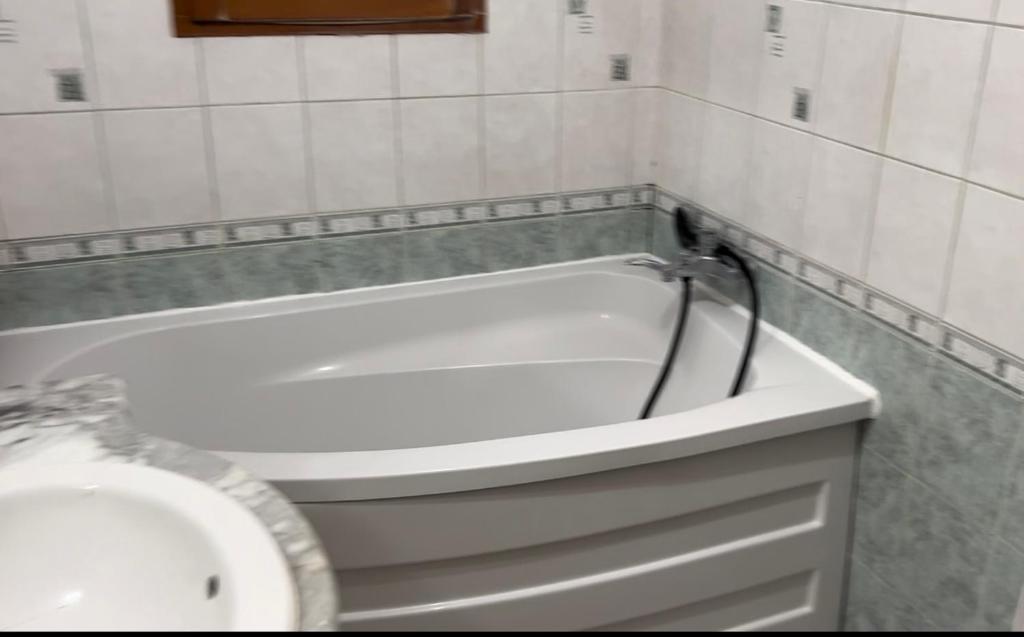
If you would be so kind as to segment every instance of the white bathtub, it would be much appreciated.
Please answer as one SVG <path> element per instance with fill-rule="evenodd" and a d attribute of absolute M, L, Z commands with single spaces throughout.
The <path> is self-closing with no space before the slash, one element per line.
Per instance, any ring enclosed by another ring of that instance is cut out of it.
<path fill-rule="evenodd" d="M 343 622 L 350 628 L 836 628 L 839 613 L 856 429 L 878 407 L 875 392 L 770 327 L 763 328 L 746 394 L 723 400 L 739 355 L 746 313 L 698 293 L 675 371 L 653 420 L 634 421 L 659 367 L 678 304 L 678 290 L 617 257 L 470 277 L 154 314 L 0 333 L 0 382 L 6 384 L 104 371 L 125 378 L 136 423 L 149 432 L 221 453 L 263 475 L 299 504 L 318 530 L 339 574 Z"/>

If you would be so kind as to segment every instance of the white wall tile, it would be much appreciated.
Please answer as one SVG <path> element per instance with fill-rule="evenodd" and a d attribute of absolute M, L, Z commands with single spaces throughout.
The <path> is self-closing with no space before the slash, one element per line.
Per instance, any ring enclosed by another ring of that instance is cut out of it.
<path fill-rule="evenodd" d="M 998 28 L 995 32 L 989 66 L 982 101 L 970 172 L 971 179 L 1024 197 L 1024 31 L 1018 29 Z"/>
<path fill-rule="evenodd" d="M 661 47 L 662 25 L 664 18 L 664 0 L 643 0 L 640 4 L 640 27 L 636 52 L 633 57 L 632 78 L 634 86 L 643 87 L 661 86 Z"/>
<path fill-rule="evenodd" d="M 754 112 L 757 100 L 759 68 L 762 56 L 762 34 L 765 23 L 765 11 L 763 0 L 716 0 L 710 40 L 710 58 L 707 97 L 711 101 L 747 112 Z"/>
<path fill-rule="evenodd" d="M 944 275 L 961 183 L 956 180 L 892 160 L 885 160 L 883 168 L 878 205 L 875 216 L 868 268 L 867 279 L 870 284 L 928 312 L 938 313 Z"/>
<path fill-rule="evenodd" d="M 481 92 L 481 71 L 479 67 L 481 42 L 480 36 L 465 34 L 411 34 L 397 37 L 399 80 L 399 94 L 403 97 L 447 96 L 477 94 Z"/>
<path fill-rule="evenodd" d="M 861 278 L 868 228 L 875 211 L 882 160 L 879 156 L 817 137 L 812 156 L 811 173 L 805 210 L 801 250 L 822 263 L 854 277 Z"/>
<path fill-rule="evenodd" d="M 564 95 L 562 188 L 566 190 L 578 190 L 628 185 L 630 172 L 629 141 L 632 123 L 632 93 L 628 91 L 599 91 L 595 92 L 569 93 Z"/>
<path fill-rule="evenodd" d="M 303 50 L 308 98 L 314 100 L 370 99 L 393 97 L 390 37 L 385 35 L 354 37 L 330 36 L 313 36 L 300 38 L 299 43 Z"/>
<path fill-rule="evenodd" d="M 635 71 L 646 63 L 640 59 L 641 50 L 648 51 L 646 47 L 641 46 L 642 0 L 587 0 L 588 15 L 565 15 L 564 31 L 563 86 L 564 90 L 578 90 L 636 86 Z M 624 55 L 631 56 L 631 67 L 634 77 L 629 81 L 611 81 L 611 55 Z M 565 3 L 560 3 L 564 11 Z"/>
<path fill-rule="evenodd" d="M 314 103 L 309 106 L 315 189 L 315 203 L 318 211 L 349 210 L 393 206 L 397 204 L 397 170 L 395 154 L 395 123 L 394 110 L 398 106 L 389 100 L 324 103 Z"/>
<path fill-rule="evenodd" d="M 903 10 L 906 0 L 845 0 L 845 3 L 848 4 L 866 7 L 897 10 Z"/>
<path fill-rule="evenodd" d="M 746 218 L 749 226 L 761 233 L 788 246 L 800 247 L 803 219 L 814 137 L 810 135 L 790 128 L 759 120 L 755 124 L 749 174 L 749 212 Z"/>
<path fill-rule="evenodd" d="M 0 79 L 0 113 L 67 110 L 89 108 L 89 102 L 62 102 L 57 99 L 53 70 L 85 68 L 76 4 L 73 0 L 6 0 L 3 4 L 3 17 L 12 21 L 16 32 L 16 42 L 0 45 Z M 93 100 L 93 88 L 90 76 L 85 74 L 85 92 L 87 100 Z"/>
<path fill-rule="evenodd" d="M 662 89 L 636 89 L 634 96 L 634 114 L 632 120 L 632 184 L 658 183 L 659 149 L 662 145 L 661 138 L 663 132 L 662 125 L 663 101 L 669 92 Z"/>
<path fill-rule="evenodd" d="M 126 228 L 183 224 L 214 220 L 201 117 L 198 108 L 112 111 L 103 114 L 114 196 L 120 227 Z"/>
<path fill-rule="evenodd" d="M 481 196 L 479 98 L 453 98 L 447 99 L 407 100 L 401 101 L 401 125 L 403 184 L 406 204 L 435 203 L 473 199 Z"/>
<path fill-rule="evenodd" d="M 486 138 L 486 197 L 499 197 L 554 192 L 556 187 L 557 110 L 557 96 L 552 94 L 493 96 L 485 98 Z"/>
<path fill-rule="evenodd" d="M 748 174 L 754 118 L 723 108 L 706 105 L 701 148 L 701 159 L 697 191 L 699 203 L 738 222 L 744 222 L 747 215 Z"/>
<path fill-rule="evenodd" d="M 700 98 L 705 96 L 707 87 L 710 45 L 710 36 L 715 0 L 665 0 L 661 48 L 662 67 L 661 72 L 662 85 L 676 91 Z"/>
<path fill-rule="evenodd" d="M 892 156 L 956 175 L 962 175 L 981 73 L 981 65 L 988 26 L 940 19 L 908 16 L 905 20 L 890 123 L 887 151 Z"/>
<path fill-rule="evenodd" d="M 835 6 L 829 8 L 828 35 L 824 54 L 821 85 L 816 98 L 812 100 L 812 112 L 816 113 L 816 131 L 820 134 L 873 150 L 880 149 L 884 120 L 889 108 L 889 91 L 897 49 L 901 16 L 893 13 Z"/>
<path fill-rule="evenodd" d="M 658 137 L 656 145 L 660 152 L 658 184 L 676 194 L 693 199 L 697 198 L 697 188 L 701 157 L 701 138 L 704 125 L 704 103 L 698 100 L 672 93 L 664 92 L 662 98 L 662 110 L 663 132 Z"/>
<path fill-rule="evenodd" d="M 1000 23 L 1013 25 L 1024 26 L 1024 0 L 1001 0 L 997 20 Z"/>
<path fill-rule="evenodd" d="M 230 219 L 304 213 L 310 211 L 307 197 L 303 130 L 300 104 L 229 106 L 211 108 L 212 127 L 215 146 L 216 168 L 223 218 Z"/>
<path fill-rule="evenodd" d="M 906 0 L 905 10 L 931 15 L 953 17 L 974 20 L 991 20 L 994 0 Z"/>
<path fill-rule="evenodd" d="M 120 108 L 193 105 L 200 103 L 196 59 L 197 40 L 189 38 L 176 38 L 172 35 L 170 5 L 166 0 L 90 0 L 82 5 L 88 9 L 91 38 L 95 55 L 100 99 L 103 106 Z"/>
<path fill-rule="evenodd" d="M 8 237 L 15 238 L 112 230 L 103 191 L 103 182 L 97 150 L 93 114 L 89 113 L 13 116 L 0 117 L 0 197 L 3 203 Z"/>
<path fill-rule="evenodd" d="M 558 32 L 563 4 L 546 0 L 490 0 L 488 4 L 489 33 L 484 36 L 484 69 L 485 93 L 512 93 L 556 90 L 558 81 L 559 39 Z"/>
<path fill-rule="evenodd" d="M 1024 235 L 1024 201 L 1008 197 L 989 190 L 971 186 L 967 190 L 956 253 L 954 258 L 946 318 L 950 323 L 1024 358 L 1024 296 L 1021 292 L 1020 273 L 1024 271 L 1024 252 L 1020 247 L 1020 240 Z"/>
<path fill-rule="evenodd" d="M 813 125 L 817 110 L 816 104 L 827 13 L 825 5 L 801 0 L 779 0 L 771 3 L 783 9 L 779 33 L 762 33 L 763 44 L 758 101 L 758 112 L 761 116 L 799 128 L 810 129 Z M 793 118 L 794 91 L 798 88 L 810 92 L 809 123 Z"/>
<path fill-rule="evenodd" d="M 208 90 L 209 102 L 214 104 L 263 103 L 296 101 L 300 99 L 296 45 L 296 38 L 290 37 L 269 37 L 207 38 L 202 40 Z"/>

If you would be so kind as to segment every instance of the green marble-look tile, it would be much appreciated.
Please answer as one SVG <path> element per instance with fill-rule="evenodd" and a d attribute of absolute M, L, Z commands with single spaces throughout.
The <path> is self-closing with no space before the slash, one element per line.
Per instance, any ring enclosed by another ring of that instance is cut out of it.
<path fill-rule="evenodd" d="M 910 473 L 919 478 L 970 518 L 975 525 L 992 532 L 1000 506 L 1005 477 L 1010 466 L 1012 449 L 1021 426 L 1021 403 L 1016 397 L 990 384 L 960 365 L 937 355 L 929 381 L 928 394 L 922 406 L 923 412 L 921 435 L 916 440 L 916 462 Z"/>
<path fill-rule="evenodd" d="M 847 605 L 845 617 L 844 630 L 848 632 L 909 631 L 926 631 L 935 629 L 933 625 L 907 601 L 903 599 L 876 576 L 865 566 L 856 560 L 851 560 Z"/>
<path fill-rule="evenodd" d="M 754 274 L 760 297 L 762 319 L 789 334 L 793 328 L 794 306 L 794 298 L 796 293 L 797 283 L 786 274 L 764 265 L 754 263 Z"/>
<path fill-rule="evenodd" d="M 391 284 L 401 282 L 403 273 L 404 245 L 403 235 L 396 232 L 362 235 L 320 240 L 321 260 L 321 273 L 327 291 Z"/>
<path fill-rule="evenodd" d="M 894 577 L 903 548 L 904 540 L 904 509 L 909 477 L 886 462 L 883 458 L 868 450 L 862 450 L 860 459 L 856 501 L 853 545 L 855 556 L 874 572 L 887 580 Z"/>
<path fill-rule="evenodd" d="M 484 243 L 484 252 L 491 271 L 528 267 L 556 262 L 558 255 L 558 242 L 559 220 L 556 216 L 538 219 L 490 223 L 485 226 Z"/>
<path fill-rule="evenodd" d="M 651 253 L 663 259 L 670 260 L 676 257 L 680 249 L 676 239 L 672 217 L 666 213 L 656 210 L 652 212 L 652 234 Z"/>
<path fill-rule="evenodd" d="M 857 331 L 849 336 L 855 341 L 848 368 L 851 373 L 869 383 L 879 391 L 883 403 L 880 417 L 867 425 L 864 444 L 907 472 L 915 471 L 916 455 L 925 413 L 930 399 L 929 374 L 934 358 L 926 345 L 898 335 L 873 320 L 862 318 Z"/>
<path fill-rule="evenodd" d="M 853 351 L 853 336 L 858 328 L 861 320 L 855 309 L 833 300 L 802 285 L 796 285 L 793 296 L 793 313 L 791 334 L 808 346 L 845 368 L 849 367 Z"/>
<path fill-rule="evenodd" d="M 228 282 L 218 251 L 205 251 L 177 255 L 127 259 L 122 262 L 123 302 L 126 313 L 139 313 L 178 308 L 211 305 L 235 300 L 234 292 Z"/>
<path fill-rule="evenodd" d="M 1024 555 L 1002 540 L 998 540 L 993 543 L 984 577 L 981 598 L 978 613 L 969 627 L 976 630 L 993 631 L 1010 631 L 1024 582 Z"/>
<path fill-rule="evenodd" d="M 1001 523 L 998 531 L 1000 536 L 1020 552 L 1024 553 L 1024 438 L 1018 443 L 1014 459 L 1003 489 L 1002 516 Z M 1024 430 L 1024 418 L 1021 418 L 1021 426 Z"/>
<path fill-rule="evenodd" d="M 489 230 L 485 224 L 479 223 L 465 226 L 425 229 L 405 232 L 406 251 L 404 276 L 406 281 L 417 281 L 473 274 L 488 271 L 488 266 L 484 251 L 484 242 Z"/>
<path fill-rule="evenodd" d="M 650 211 L 624 209 L 609 211 L 568 215 L 563 216 L 561 220 L 561 257 L 566 260 L 577 260 L 619 254 L 640 253 L 646 251 L 646 226 Z"/>
<path fill-rule="evenodd" d="M 903 536 L 896 556 L 886 575 L 872 568 L 902 596 L 908 599 L 940 629 L 953 630 L 968 628 L 979 610 L 982 581 L 993 536 L 973 524 L 971 519 L 950 505 L 929 488 L 916 481 L 908 481 L 904 499 L 903 516 L 898 522 Z"/>
<path fill-rule="evenodd" d="M 251 246 L 227 249 L 222 252 L 222 260 L 229 283 L 238 299 L 257 299 L 278 296 L 317 292 L 321 290 L 318 272 L 320 256 L 316 240 L 304 240 L 286 243 Z"/>
<path fill-rule="evenodd" d="M 56 267 L 7 271 L 0 274 L 0 292 L 3 296 L 3 303 L 0 307 L 0 327 L 5 328 L 49 325 L 105 318 L 124 314 L 120 293 L 121 284 L 119 262 L 102 262 L 98 263 L 85 263 Z"/>

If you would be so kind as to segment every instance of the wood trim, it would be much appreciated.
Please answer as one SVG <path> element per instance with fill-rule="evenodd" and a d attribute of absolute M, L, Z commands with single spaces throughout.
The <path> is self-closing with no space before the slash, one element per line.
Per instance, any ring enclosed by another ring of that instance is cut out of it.
<path fill-rule="evenodd" d="M 263 36 L 272 35 L 355 35 L 409 33 L 479 33 L 487 31 L 486 0 L 400 0 L 384 2 L 377 0 L 171 0 L 174 19 L 175 35 L 181 37 Z M 219 8 L 231 9 L 233 4 L 238 11 L 232 16 L 233 22 L 216 22 Z M 402 17 L 409 17 L 410 21 L 401 21 Z"/>

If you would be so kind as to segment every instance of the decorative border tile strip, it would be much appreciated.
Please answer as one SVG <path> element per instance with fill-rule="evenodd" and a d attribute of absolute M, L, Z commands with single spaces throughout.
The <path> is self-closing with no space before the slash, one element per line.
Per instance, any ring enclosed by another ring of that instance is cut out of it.
<path fill-rule="evenodd" d="M 756 232 L 738 225 L 710 210 L 655 186 L 654 200 L 658 211 L 667 214 L 678 205 L 686 205 L 698 211 L 698 225 L 724 233 L 728 240 L 763 263 L 790 276 L 794 279 L 883 322 L 909 337 L 978 372 L 1024 397 L 1024 360 L 1014 355 L 945 323 L 940 319 L 814 260 L 804 256 Z"/>
<path fill-rule="evenodd" d="M 648 206 L 654 197 L 654 186 L 639 186 L 510 198 L 500 198 L 432 205 L 266 218 L 78 235 L 0 241 L 0 269 L 37 267 L 183 251 L 250 245 L 393 231 L 409 228 L 467 224 L 483 222 Z"/>

